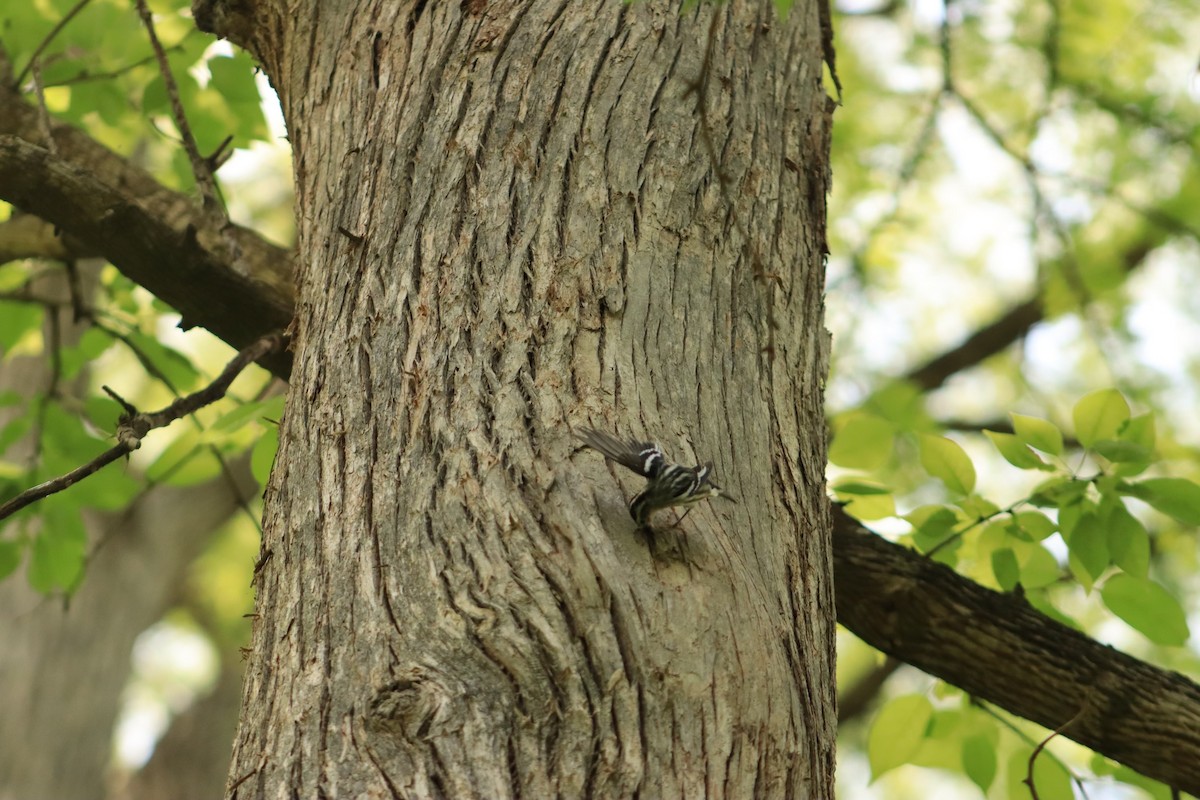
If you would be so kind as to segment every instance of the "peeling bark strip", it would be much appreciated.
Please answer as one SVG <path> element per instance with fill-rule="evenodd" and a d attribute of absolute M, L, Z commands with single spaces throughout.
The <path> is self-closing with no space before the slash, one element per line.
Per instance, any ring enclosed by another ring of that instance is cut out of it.
<path fill-rule="evenodd" d="M 280 94 L 295 154 L 298 213 L 296 356 L 277 465 L 269 488 L 254 640 L 229 785 L 230 796 L 550 797 L 554 796 L 831 797 L 833 782 L 833 620 L 821 384 L 827 366 L 822 315 L 822 227 L 828 144 L 816 5 L 800 3 L 783 22 L 766 1 L 680 8 L 663 2 L 277 3 L 205 3 L 195 17 L 254 50 Z M 688 464 L 711 461 L 742 505 L 697 508 L 680 530 L 663 531 L 653 553 L 635 533 L 624 504 L 639 482 L 577 452 L 570 431 L 587 425 L 652 438 Z M 700 141 L 694 85 L 712 14 L 718 15 L 705 102 L 717 164 Z M 782 285 L 771 294 L 756 285 L 742 229 Z M 775 302 L 774 360 L 766 357 L 768 302 Z M 727 202 L 715 178 L 719 170 L 732 188 Z"/>

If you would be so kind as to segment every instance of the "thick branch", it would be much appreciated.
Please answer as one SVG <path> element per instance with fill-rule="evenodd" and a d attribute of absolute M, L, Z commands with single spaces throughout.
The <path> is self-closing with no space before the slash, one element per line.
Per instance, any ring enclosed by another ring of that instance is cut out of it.
<path fill-rule="evenodd" d="M 1041 614 L 1017 595 L 997 593 L 969 581 L 948 568 L 870 533 L 834 506 L 835 580 L 839 621 L 870 645 L 1017 715 L 1054 730 L 1078 715 L 1063 735 L 1167 785 L 1192 794 L 1200 794 L 1200 687 L 1180 674 L 1157 668 L 1102 644 Z"/>
<path fill-rule="evenodd" d="M 1026 335 L 1032 327 L 1045 318 L 1040 291 L 1011 307 L 992 322 L 979 329 L 962 342 L 907 373 L 903 378 L 926 391 L 938 388 L 953 375 L 982 363 L 986 359 L 1002 351 Z M 1146 258 L 1162 241 L 1161 233 L 1151 231 L 1129 245 L 1121 255 L 1122 266 L 1128 274 L 1143 264 Z M 1153 220 L 1161 229 L 1170 230 L 1161 220 Z"/>
<path fill-rule="evenodd" d="M 939 387 L 952 375 L 978 364 L 987 358 L 1003 350 L 1026 334 L 1034 325 L 1042 320 L 1043 314 L 1040 296 L 1035 295 L 1011 308 L 993 322 L 981 328 L 960 344 L 930 360 L 925 364 L 909 372 L 904 378 L 925 390 L 931 390 Z"/>
<path fill-rule="evenodd" d="M 291 308 L 285 298 L 232 268 L 231 262 L 202 246 L 193 227 L 178 231 L 125 194 L 100 181 L 89 172 L 15 136 L 0 136 L 0 198 L 63 228 L 95 248 L 131 279 L 180 311 L 184 328 L 200 324 L 234 347 L 243 348 L 268 331 L 283 329 L 291 322 Z M 264 362 L 275 374 L 286 375 L 290 358 L 280 352 Z"/>
<path fill-rule="evenodd" d="M 191 196 L 162 187 L 153 177 L 74 127 L 58 123 L 51 126 L 58 157 L 86 180 L 59 189 L 84 191 L 95 185 L 103 186 L 110 205 L 137 206 L 163 235 L 154 239 L 160 251 L 138 253 L 137 232 L 108 229 L 120 250 L 136 256 L 117 261 L 103 244 L 84 235 L 97 227 L 96 211 L 108 209 L 102 202 L 85 197 L 62 206 L 55 195 L 41 196 L 54 187 L 28 183 L 38 177 L 14 165 L 0 163 L 0 170 L 10 173 L 0 185 L 0 198 L 35 214 L 35 208 L 24 206 L 17 198 L 38 199 L 37 206 L 50 209 L 39 215 L 76 240 L 69 244 L 71 251 L 101 252 L 126 274 L 183 313 L 186 323 L 203 326 L 238 348 L 275 329 L 286 326 L 294 302 L 291 253 L 262 239 L 256 232 L 230 223 L 216 227 Z M 42 143 L 37 110 L 6 85 L 0 85 L 0 138 L 12 136 L 27 143 Z M 181 246 L 193 239 L 210 257 L 198 260 Z M 279 377 L 285 377 L 290 358 L 269 366 Z M 179 264 L 188 264 L 190 271 L 176 272 Z M 240 297 L 231 297 L 228 288 L 238 290 Z M 0 161 L 18 150 L 14 149 L 0 155 Z"/>

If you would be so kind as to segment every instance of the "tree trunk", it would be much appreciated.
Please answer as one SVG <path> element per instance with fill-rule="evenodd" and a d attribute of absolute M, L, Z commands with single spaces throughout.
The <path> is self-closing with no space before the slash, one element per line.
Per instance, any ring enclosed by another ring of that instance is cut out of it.
<path fill-rule="evenodd" d="M 781 21 L 767 2 L 679 8 L 662 2 L 396 3 L 199 3 L 196 20 L 256 53 L 280 94 L 294 150 L 299 234 L 295 363 L 279 454 L 268 492 L 256 624 L 230 778 L 231 796 L 547 797 L 551 796 L 832 797 L 834 760 L 833 613 L 821 388 L 827 362 L 821 303 L 828 129 L 817 6 L 801 2 Z M 699 506 L 678 529 L 664 513 L 652 538 L 636 532 L 624 505 L 642 481 L 578 446 L 570 431 L 588 424 L 620 434 L 655 438 L 680 462 L 715 461 L 717 478 L 741 504 Z M 702 78 L 712 15 L 711 59 Z"/>

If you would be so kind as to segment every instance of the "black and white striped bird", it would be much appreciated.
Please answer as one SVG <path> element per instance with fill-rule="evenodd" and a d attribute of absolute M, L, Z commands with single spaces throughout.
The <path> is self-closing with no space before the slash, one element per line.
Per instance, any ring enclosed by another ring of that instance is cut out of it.
<path fill-rule="evenodd" d="M 737 502 L 711 480 L 712 463 L 690 467 L 669 462 L 658 443 L 625 441 L 592 428 L 585 428 L 577 435 L 586 445 L 599 452 L 609 459 L 646 478 L 647 486 L 629 502 L 629 512 L 639 527 L 648 528 L 650 515 L 657 510 L 675 506 L 688 506 L 705 499 L 719 497 Z"/>

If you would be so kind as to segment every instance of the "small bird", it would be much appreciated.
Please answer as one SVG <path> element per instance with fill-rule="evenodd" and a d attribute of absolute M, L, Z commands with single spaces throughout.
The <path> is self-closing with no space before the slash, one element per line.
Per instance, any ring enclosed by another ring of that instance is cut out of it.
<path fill-rule="evenodd" d="M 659 445 L 655 443 L 621 440 L 611 435 L 592 428 L 584 428 L 578 436 L 587 446 L 598 451 L 607 458 L 646 478 L 647 486 L 629 502 L 630 515 L 640 528 L 648 528 L 650 515 L 660 509 L 676 506 L 688 506 L 705 499 L 719 497 L 737 503 L 711 480 L 712 462 L 691 467 L 670 463 Z"/>

